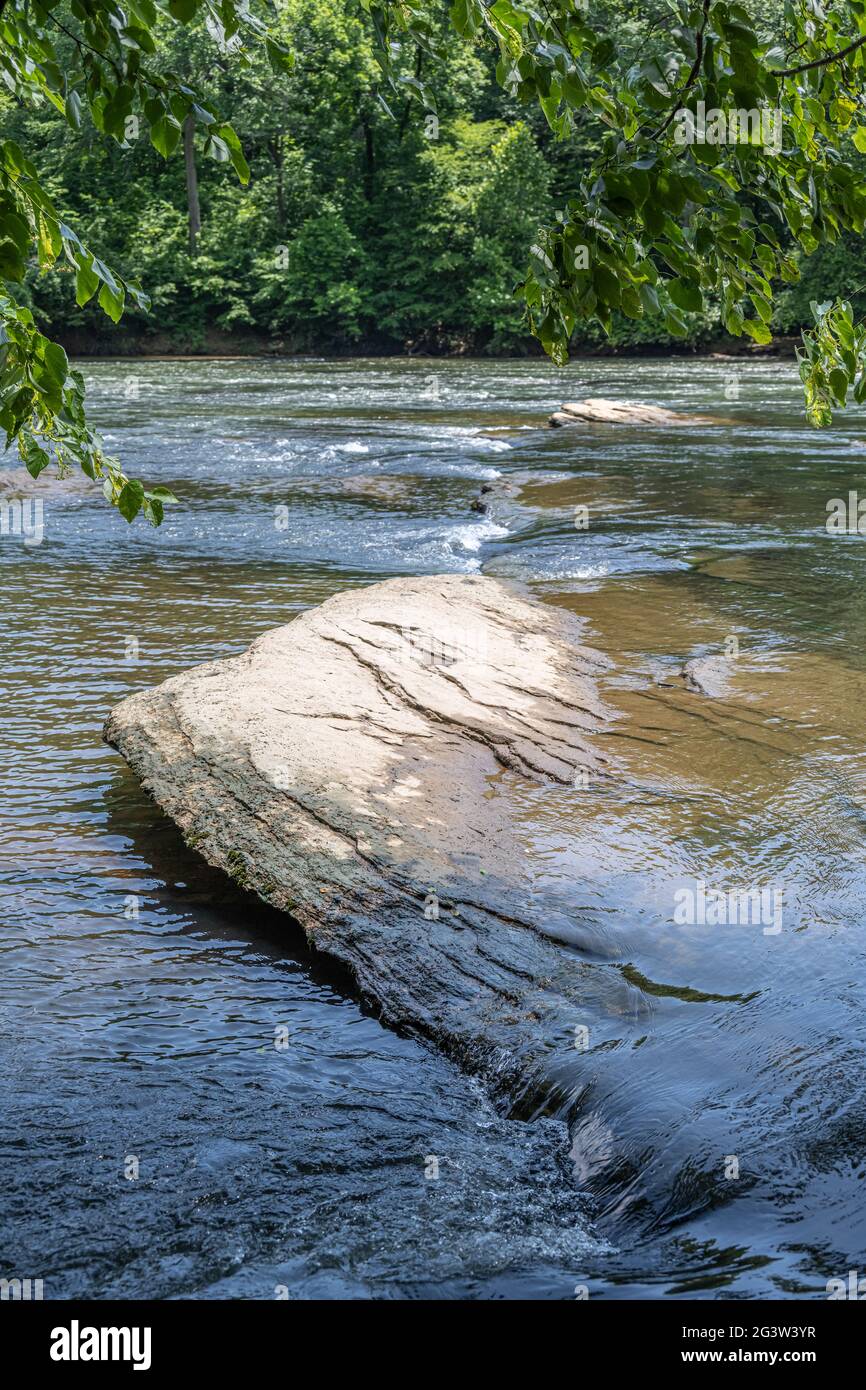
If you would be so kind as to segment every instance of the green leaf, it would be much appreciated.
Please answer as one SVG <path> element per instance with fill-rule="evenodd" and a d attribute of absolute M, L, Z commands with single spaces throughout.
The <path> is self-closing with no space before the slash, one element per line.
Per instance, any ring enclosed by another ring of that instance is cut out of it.
<path fill-rule="evenodd" d="M 632 319 L 638 319 L 642 317 L 644 312 L 641 297 L 638 290 L 634 285 L 627 284 L 622 287 L 620 311 Z"/>
<path fill-rule="evenodd" d="M 772 342 L 772 334 L 769 328 L 763 323 L 759 321 L 751 319 L 744 319 L 742 326 L 744 331 L 759 345 L 766 345 Z"/>
<path fill-rule="evenodd" d="M 658 314 L 660 311 L 660 304 L 657 292 L 654 286 L 647 283 L 642 283 L 639 288 L 640 298 L 646 314 Z"/>
<path fill-rule="evenodd" d="M 593 285 L 600 300 L 612 308 L 620 308 L 621 294 L 620 282 L 616 275 L 607 267 L 603 265 L 596 265 L 592 273 Z"/>
<path fill-rule="evenodd" d="M 673 335 L 679 337 L 686 337 L 688 333 L 688 326 L 676 311 L 668 309 L 665 313 L 664 322 L 666 330 Z"/>
<path fill-rule="evenodd" d="M 450 12 L 451 21 L 459 35 L 466 38 L 473 38 L 478 32 L 483 21 L 482 12 L 476 0 L 454 0 Z"/>
<path fill-rule="evenodd" d="M 231 161 L 241 183 L 245 185 L 249 182 L 250 174 L 249 167 L 244 157 L 240 140 L 231 125 L 225 124 L 215 128 L 212 137 L 220 140 L 227 149 Z"/>
<path fill-rule="evenodd" d="M 93 296 L 100 284 L 99 278 L 91 266 L 85 261 L 81 259 L 78 263 L 76 278 L 76 301 L 79 306 L 86 304 Z"/>
<path fill-rule="evenodd" d="M 49 455 L 37 442 L 29 431 L 22 431 L 18 438 L 18 447 L 28 473 L 34 478 L 38 478 L 41 472 L 48 467 L 51 461 Z"/>
<path fill-rule="evenodd" d="M 703 299 L 700 288 L 694 281 L 678 278 L 667 282 L 666 288 L 674 304 L 681 309 L 691 312 L 699 312 L 703 306 Z"/>
<path fill-rule="evenodd" d="M 127 521 L 131 523 L 143 506 L 145 499 L 145 493 L 143 485 L 138 480 L 129 480 L 123 485 L 117 503 L 118 510 Z"/>
<path fill-rule="evenodd" d="M 759 317 L 766 325 L 771 322 L 773 314 L 773 307 L 771 302 L 756 291 L 752 289 L 750 296 Z"/>
<path fill-rule="evenodd" d="M 54 220 L 48 218 L 40 212 L 37 218 L 37 248 L 40 267 L 44 269 L 52 266 L 63 249 L 63 238 L 58 225 Z"/>
<path fill-rule="evenodd" d="M 81 125 L 81 101 L 78 92 L 73 89 L 68 92 L 65 104 L 65 112 L 68 123 L 75 129 L 80 129 Z"/>
<path fill-rule="evenodd" d="M 216 161 L 221 163 L 229 161 L 230 155 L 229 149 L 226 143 L 219 135 L 213 134 L 209 134 L 205 148 L 207 153 L 211 155 Z"/>
<path fill-rule="evenodd" d="M 276 74 L 284 74 L 291 73 L 294 68 L 294 55 L 281 44 L 268 37 L 265 41 L 266 52 L 271 69 Z"/>
<path fill-rule="evenodd" d="M 168 0 L 167 9 L 174 19 L 186 26 L 195 16 L 201 4 L 201 0 Z"/>
<path fill-rule="evenodd" d="M 626 202 L 635 207 L 641 207 L 645 202 L 649 194 L 649 178 L 644 170 L 630 169 L 610 172 L 605 174 L 605 190 L 609 200 Z"/>
<path fill-rule="evenodd" d="M 68 359 L 65 351 L 60 345 L 46 339 L 43 354 L 43 358 L 46 368 L 53 379 L 62 385 L 65 381 L 68 371 Z"/>
<path fill-rule="evenodd" d="M 101 308 L 114 323 L 118 322 L 122 315 L 124 307 L 124 292 L 122 288 L 114 289 L 107 283 L 103 283 L 99 293 L 98 302 Z"/>
<path fill-rule="evenodd" d="M 151 125 L 150 136 L 151 142 L 154 147 L 164 158 L 168 158 L 175 150 L 179 142 L 182 128 L 179 122 L 172 116 L 168 114 L 163 114 Z"/>
<path fill-rule="evenodd" d="M 849 378 L 847 372 L 839 366 L 831 370 L 829 374 L 829 380 L 831 389 L 835 398 L 836 402 L 840 407 L 844 407 L 846 403 L 849 384 Z"/>
<path fill-rule="evenodd" d="M 10 239 L 18 249 L 22 256 L 28 253 L 32 239 L 29 225 L 21 215 L 13 210 L 4 210 L 0 218 L 0 236 Z"/>
<path fill-rule="evenodd" d="M 724 320 L 725 326 L 727 331 L 734 336 L 739 336 L 743 333 L 744 316 L 741 310 L 736 307 L 732 307 L 725 316 Z"/>

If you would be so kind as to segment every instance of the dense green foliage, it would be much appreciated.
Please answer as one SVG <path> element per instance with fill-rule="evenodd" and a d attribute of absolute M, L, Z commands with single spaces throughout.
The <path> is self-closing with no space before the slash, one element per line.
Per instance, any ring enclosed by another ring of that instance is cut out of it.
<path fill-rule="evenodd" d="M 168 29 L 157 47 L 160 65 L 175 69 L 231 117 L 252 172 L 248 185 L 240 186 L 229 168 L 205 157 L 201 141 L 196 160 L 203 223 L 193 258 L 189 249 L 187 192 L 181 159 L 166 161 L 152 148 L 141 121 L 122 145 L 102 141 L 88 116 L 72 132 L 52 115 L 8 100 L 0 108 L 0 132 L 25 148 L 39 148 L 43 178 L 68 222 L 107 262 L 147 289 L 149 312 L 132 304 L 116 329 L 93 302 L 78 308 L 71 276 L 29 273 L 30 301 L 43 330 L 80 349 L 160 346 L 166 350 L 197 351 L 229 342 L 294 350 L 345 350 L 519 352 L 533 349 L 523 307 L 514 294 L 539 228 L 565 203 L 598 148 L 598 133 L 587 121 L 566 145 L 556 141 L 542 112 L 505 95 L 496 80 L 494 57 L 482 48 L 471 49 L 443 25 L 444 55 L 428 69 L 436 113 L 407 97 L 385 110 L 374 30 L 353 0 L 292 0 L 284 9 L 283 34 L 300 55 L 294 70 L 275 82 L 260 54 L 243 70 L 222 59 L 209 37 Z M 575 344 L 675 345 L 660 313 L 637 322 L 617 313 L 609 337 L 599 324 L 577 323 Z M 690 341 L 722 332 L 716 307 L 685 317 Z M 807 302 L 799 324 L 812 320 Z"/>
<path fill-rule="evenodd" d="M 100 249 L 102 258 L 147 289 L 150 312 L 131 304 L 115 337 L 153 338 L 177 350 L 199 350 L 224 335 L 306 349 L 512 349 L 531 342 L 522 307 L 513 294 L 538 228 L 552 212 L 557 183 L 576 176 L 575 160 L 559 161 L 550 153 L 553 141 L 540 113 L 520 109 L 497 88 L 492 64 L 452 34 L 436 75 L 437 113 L 408 98 L 388 112 L 378 96 L 382 81 L 373 29 L 352 0 L 293 0 L 284 8 L 283 31 L 299 55 L 294 71 L 276 81 L 258 53 L 243 70 L 222 59 L 209 37 L 169 31 L 156 52 L 161 64 L 179 71 L 216 107 L 230 113 L 252 172 L 246 187 L 199 146 L 196 157 L 202 226 L 190 256 L 184 161 L 165 161 L 150 144 L 142 121 L 123 145 L 103 141 L 88 119 L 73 133 L 45 113 L 6 102 L 1 131 L 23 147 L 40 148 L 42 176 L 69 224 Z M 112 328 L 94 303 L 78 308 L 71 276 L 40 274 L 35 266 L 28 276 L 31 302 L 45 331 L 74 344 L 112 343 Z"/>
<path fill-rule="evenodd" d="M 765 345 L 778 325 L 791 329 L 814 317 L 800 364 L 809 415 L 824 424 L 833 405 L 866 395 L 863 334 L 855 327 L 856 292 L 842 251 L 866 226 L 866 184 L 859 169 L 866 149 L 866 0 L 847 0 L 826 10 L 815 0 L 776 0 L 757 8 L 720 0 L 584 3 L 580 0 L 282 0 L 278 7 L 224 0 L 0 0 L 0 269 L 10 291 L 0 297 L 0 422 L 34 474 L 55 457 L 105 479 L 106 495 L 130 518 L 140 510 L 158 523 L 167 497 L 126 478 L 87 429 L 82 384 L 56 340 L 79 347 L 105 340 L 123 314 L 124 341 L 195 350 L 232 339 L 296 349 L 520 350 L 530 329 L 558 363 L 576 342 L 656 343 L 724 330 Z M 800 260 L 818 252 L 805 298 L 798 283 Z"/>

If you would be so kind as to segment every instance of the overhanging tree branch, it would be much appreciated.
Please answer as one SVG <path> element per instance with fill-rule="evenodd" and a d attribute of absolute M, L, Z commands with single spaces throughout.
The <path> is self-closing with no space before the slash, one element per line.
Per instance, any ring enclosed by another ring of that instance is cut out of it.
<path fill-rule="evenodd" d="M 776 71 L 775 75 L 779 77 L 788 77 L 829 65 L 846 57 L 866 44 L 866 34 L 839 51 L 794 67 Z"/>
<path fill-rule="evenodd" d="M 694 62 L 686 80 L 678 95 L 676 104 L 665 119 L 661 126 L 654 133 L 653 138 L 658 139 L 664 134 L 682 107 L 682 100 L 697 80 L 703 58 L 704 44 L 704 37 L 708 22 L 711 0 L 703 0 L 703 15 L 701 25 L 696 35 L 696 54 Z"/>

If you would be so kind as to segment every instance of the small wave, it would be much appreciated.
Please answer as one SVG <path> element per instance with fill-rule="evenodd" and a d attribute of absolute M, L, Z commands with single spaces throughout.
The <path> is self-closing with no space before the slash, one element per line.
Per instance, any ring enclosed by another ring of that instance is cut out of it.
<path fill-rule="evenodd" d="M 430 471 L 430 476 L 434 476 L 446 474 L 456 474 L 463 477 L 485 481 L 499 479 L 502 475 L 501 470 L 491 466 L 486 466 L 479 464 L 468 464 L 464 462 L 443 464 Z"/>
<path fill-rule="evenodd" d="M 571 569 L 566 567 L 545 572 L 543 578 L 556 580 L 563 579 L 573 579 L 584 580 L 604 577 L 610 573 L 610 567 L 606 564 L 598 564 Z"/>
<path fill-rule="evenodd" d="M 353 454 L 366 454 L 370 452 L 369 446 L 357 441 L 353 441 L 336 446 L 337 452 Z"/>
<path fill-rule="evenodd" d="M 455 544 L 464 550 L 473 553 L 477 552 L 485 541 L 507 535 L 509 529 L 488 520 L 456 527 L 447 533 L 446 540 L 449 546 Z"/>

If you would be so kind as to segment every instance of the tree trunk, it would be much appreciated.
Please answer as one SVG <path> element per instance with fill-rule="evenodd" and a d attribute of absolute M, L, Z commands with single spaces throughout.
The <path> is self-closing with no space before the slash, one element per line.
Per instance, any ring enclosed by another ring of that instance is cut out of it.
<path fill-rule="evenodd" d="M 278 227 L 281 232 L 285 230 L 286 220 L 284 172 L 283 135 L 279 132 L 268 144 L 269 151 L 275 168 L 276 176 L 276 206 Z"/>
<path fill-rule="evenodd" d="M 189 250 L 192 257 L 196 257 L 198 235 L 201 229 L 201 222 L 194 140 L 195 121 L 191 112 L 185 119 L 183 129 L 183 138 L 189 222 Z"/>
<path fill-rule="evenodd" d="M 365 116 L 362 121 L 365 143 L 364 184 L 365 197 L 368 202 L 372 200 L 374 190 L 375 168 L 375 154 L 373 130 L 369 119 Z"/>

